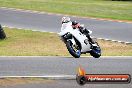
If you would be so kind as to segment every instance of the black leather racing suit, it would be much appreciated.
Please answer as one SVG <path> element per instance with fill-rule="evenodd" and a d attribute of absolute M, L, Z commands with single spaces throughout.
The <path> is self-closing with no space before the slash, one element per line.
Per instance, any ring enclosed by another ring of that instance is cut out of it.
<path fill-rule="evenodd" d="M 83 27 L 79 27 L 79 31 L 83 34 L 87 36 L 86 37 L 90 40 L 88 41 L 92 43 L 92 44 L 96 44 L 95 43 L 91 37 L 90 38 L 89 30 Z"/>

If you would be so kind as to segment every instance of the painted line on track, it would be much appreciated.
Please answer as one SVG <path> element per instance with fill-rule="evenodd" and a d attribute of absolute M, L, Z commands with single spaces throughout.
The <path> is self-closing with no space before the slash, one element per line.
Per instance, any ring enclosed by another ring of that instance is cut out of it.
<path fill-rule="evenodd" d="M 50 59 L 49 58 L 55 59 L 53 58 L 62 59 L 63 58 L 64 59 L 68 58 L 75 59 L 77 59 L 72 57 L 73 56 L 0 56 L 0 58 L 4 58 L 5 59 L 0 59 L 0 61 L 3 60 L 30 60 L 31 59 L 36 60 L 38 59 L 32 59 L 35 58 L 39 58 L 48 59 L 46 58 Z M 120 60 L 124 60 L 125 57 L 125 60 L 129 60 L 132 59 L 132 56 L 102 56 L 99 58 L 94 60 L 102 59 L 106 59 L 109 60 L 114 58 L 114 61 L 116 59 Z M 95 59 L 91 56 L 82 56 L 78 59 L 88 58 L 89 59 L 93 59 L 93 60 Z M 27 58 L 28 58 L 28 59 L 27 59 Z"/>
<path fill-rule="evenodd" d="M 101 40 L 109 41 L 116 42 L 124 44 L 132 44 L 132 42 L 125 42 L 117 40 L 115 40 L 104 38 L 99 38 L 93 37 L 93 38 Z"/>
<path fill-rule="evenodd" d="M 42 76 L 0 76 L 0 79 L 9 78 L 42 78 L 46 79 L 59 80 L 75 80 L 76 79 L 76 75 L 46 75 Z"/>
<path fill-rule="evenodd" d="M 31 30 L 35 32 L 47 32 L 49 31 L 40 30 L 42 31 L 39 30 L 27 28 L 28 29 L 23 28 L 10 26 L 4 25 L 1 26 L 9 28 L 11 29 L 16 28 L 16 29 L 20 29 L 23 30 L 21 29 L 26 30 Z M 55 32 L 48 32 L 51 33 L 57 33 Z"/>
<path fill-rule="evenodd" d="M 68 57 L 73 57 L 71 56 L 0 56 L 1 57 L 45 57 L 43 58 L 48 57 L 65 57 L 63 58 Z M 104 57 L 108 58 L 108 57 L 112 58 L 113 57 L 113 58 L 118 57 L 125 57 L 123 58 L 127 57 L 125 58 L 130 57 L 132 57 L 132 56 L 131 56 L 100 56 L 102 57 L 106 58 Z M 80 56 L 83 57 L 93 57 L 91 56 Z"/>

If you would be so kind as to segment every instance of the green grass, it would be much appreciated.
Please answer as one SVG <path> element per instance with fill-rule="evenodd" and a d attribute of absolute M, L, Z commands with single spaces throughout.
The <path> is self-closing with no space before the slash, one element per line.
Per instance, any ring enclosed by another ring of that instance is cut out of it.
<path fill-rule="evenodd" d="M 9 7 L 18 8 L 34 10 L 49 12 L 58 13 L 74 15 L 89 17 L 105 18 L 109 18 L 123 20 L 132 20 L 132 2 L 115 1 L 105 0 L 73 0 L 20 0 L 0 0 L 0 7 L 4 6 L 5 7 Z"/>
<path fill-rule="evenodd" d="M 0 56 L 71 56 L 68 52 L 65 46 L 65 45 L 60 39 L 57 34 L 53 33 L 41 32 L 34 32 L 30 30 L 22 30 L 14 29 L 4 28 L 5 30 L 6 35 L 7 33 L 7 38 L 4 40 L 0 40 Z M 98 40 L 100 47 L 101 45 L 102 51 L 102 55 L 105 56 L 132 56 L 132 44 L 129 45 L 118 43 L 108 41 Z M 87 55 L 89 55 L 88 53 Z"/>

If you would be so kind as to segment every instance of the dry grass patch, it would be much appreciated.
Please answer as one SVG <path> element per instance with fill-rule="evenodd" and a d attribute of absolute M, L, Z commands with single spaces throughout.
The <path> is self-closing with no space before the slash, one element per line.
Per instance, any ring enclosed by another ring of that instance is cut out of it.
<path fill-rule="evenodd" d="M 0 87 L 3 86 L 12 86 L 26 84 L 39 83 L 49 83 L 54 82 L 52 80 L 48 80 L 40 78 L 2 78 L 4 79 L 0 79 Z"/>

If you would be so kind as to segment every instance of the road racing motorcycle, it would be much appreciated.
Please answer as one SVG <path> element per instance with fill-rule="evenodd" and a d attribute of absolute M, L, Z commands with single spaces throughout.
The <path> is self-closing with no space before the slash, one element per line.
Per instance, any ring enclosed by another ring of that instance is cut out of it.
<path fill-rule="evenodd" d="M 71 55 L 76 58 L 78 58 L 82 55 L 81 54 L 91 53 L 89 54 L 95 58 L 99 58 L 101 55 L 101 49 L 97 42 L 95 42 L 96 46 L 94 46 L 91 44 L 86 36 L 87 35 L 82 34 L 79 30 L 80 29 L 73 29 L 71 25 L 72 25 L 72 22 L 67 22 L 69 23 L 63 23 L 61 28 L 61 32 L 59 33 L 58 33 L 61 38 L 61 40 L 65 43 L 68 50 Z"/>

